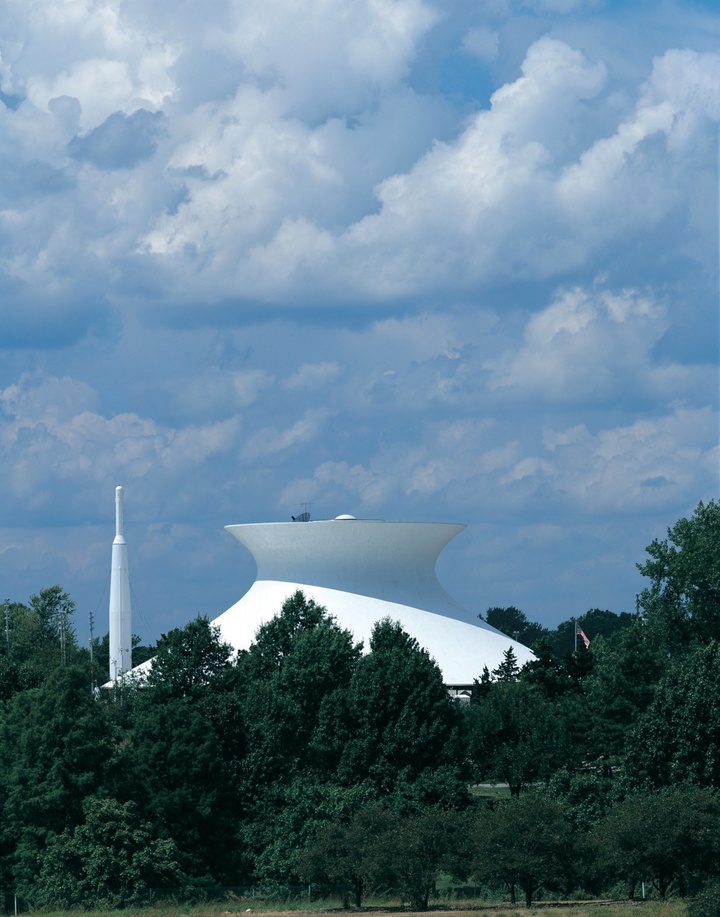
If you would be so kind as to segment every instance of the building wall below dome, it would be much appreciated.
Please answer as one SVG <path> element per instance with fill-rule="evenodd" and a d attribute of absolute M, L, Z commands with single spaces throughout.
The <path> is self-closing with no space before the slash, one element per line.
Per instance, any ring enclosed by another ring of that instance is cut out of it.
<path fill-rule="evenodd" d="M 532 652 L 526 647 L 480 621 L 475 624 L 398 603 L 314 585 L 270 580 L 257 580 L 246 594 L 234 605 L 212 622 L 220 627 L 222 638 L 238 649 L 247 649 L 253 641 L 259 627 L 279 613 L 285 599 L 298 590 L 327 609 L 340 626 L 351 631 L 357 641 L 363 641 L 365 652 L 368 647 L 374 623 L 386 617 L 399 622 L 438 663 L 445 683 L 452 686 L 470 685 L 481 676 L 485 665 L 491 671 L 499 665 L 506 650 L 511 646 L 520 666 L 533 658 Z"/>

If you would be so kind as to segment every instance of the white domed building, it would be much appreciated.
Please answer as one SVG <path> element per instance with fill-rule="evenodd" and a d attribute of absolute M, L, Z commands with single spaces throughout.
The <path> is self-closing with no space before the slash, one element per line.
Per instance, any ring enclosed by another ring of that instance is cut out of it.
<path fill-rule="evenodd" d="M 236 649 L 249 648 L 259 627 L 279 612 L 285 599 L 298 590 L 327 609 L 341 627 L 348 629 L 367 651 L 374 623 L 386 617 L 398 622 L 435 659 L 451 692 L 460 693 L 470 688 L 486 667 L 491 671 L 499 665 L 510 646 L 520 666 L 534 657 L 529 649 L 470 614 L 447 594 L 436 579 L 435 566 L 441 550 L 466 526 L 446 523 L 386 522 L 343 515 L 331 520 L 311 521 L 306 513 L 296 522 L 229 525 L 225 528 L 249 550 L 257 565 L 257 576 L 251 588 L 241 599 L 211 623 L 219 626 L 222 638 Z"/>

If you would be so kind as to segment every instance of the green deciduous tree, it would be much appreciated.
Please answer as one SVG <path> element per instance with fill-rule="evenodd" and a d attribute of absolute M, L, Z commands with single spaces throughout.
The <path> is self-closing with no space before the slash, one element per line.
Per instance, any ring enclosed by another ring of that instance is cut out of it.
<path fill-rule="evenodd" d="M 362 648 L 355 643 L 350 632 L 340 628 L 324 609 L 298 592 L 284 603 L 279 615 L 259 629 L 256 643 L 239 659 L 244 729 L 246 736 L 247 753 L 242 765 L 243 779 L 251 796 L 257 786 L 267 786 L 278 780 L 291 781 L 303 770 L 310 781 L 334 777 L 347 735 L 346 693 Z"/>
<path fill-rule="evenodd" d="M 566 768 L 561 768 L 554 773 L 544 786 L 543 791 L 551 798 L 561 801 L 566 807 L 566 815 L 575 829 L 586 832 L 595 827 L 602 819 L 609 808 L 615 800 L 613 793 L 613 780 L 602 769 L 574 771 Z"/>
<path fill-rule="evenodd" d="M 348 689 L 349 730 L 338 772 L 340 779 L 347 784 L 368 779 L 381 794 L 389 793 L 403 783 L 412 783 L 424 772 L 455 763 L 458 712 L 448 695 L 438 666 L 426 651 L 395 622 L 386 619 L 376 624 L 371 638 L 370 653 L 358 661 Z"/>
<path fill-rule="evenodd" d="M 567 763 L 570 750 L 565 723 L 556 704 L 546 698 L 537 687 L 522 682 L 494 683 L 489 692 L 463 710 L 467 735 L 467 750 L 475 770 L 475 779 L 495 779 L 507 782 L 513 795 L 519 795 L 523 787 L 548 776 L 557 768 Z"/>
<path fill-rule="evenodd" d="M 594 831 L 602 863 L 628 882 L 629 897 L 633 896 L 638 881 L 652 882 L 663 899 L 667 896 L 672 883 L 676 882 L 680 892 L 684 893 L 689 877 L 714 869 L 719 849 L 718 835 L 720 811 L 715 793 L 700 788 L 674 787 L 658 792 L 634 793 L 612 807 Z"/>
<path fill-rule="evenodd" d="M 169 697 L 186 698 L 201 696 L 213 683 L 218 683 L 222 675 L 228 675 L 232 669 L 233 647 L 221 639 L 219 627 L 211 625 L 206 616 L 199 616 L 182 628 L 174 629 L 160 637 L 147 679 L 147 684 Z"/>
<path fill-rule="evenodd" d="M 237 767 L 236 791 L 247 814 L 242 836 L 253 859 L 256 877 L 284 881 L 296 880 L 297 857 L 320 823 L 338 814 L 347 804 L 354 789 L 340 786 L 337 772 L 348 734 L 347 691 L 362 649 L 350 632 L 339 627 L 323 607 L 298 592 L 285 601 L 278 615 L 260 628 L 255 641 L 239 661 L 239 692 L 245 752 Z M 353 788 L 361 781 L 351 781 Z"/>
<path fill-rule="evenodd" d="M 581 628 L 589 639 L 594 650 L 596 639 L 601 638 L 606 639 L 617 633 L 626 627 L 631 626 L 638 616 L 627 612 L 616 613 L 608 610 L 593 608 L 583 614 L 563 622 L 553 631 L 548 632 L 548 638 L 555 654 L 560 658 L 571 652 L 580 641 L 576 634 L 577 627 Z"/>
<path fill-rule="evenodd" d="M 272 680 L 273 687 L 292 707 L 292 727 L 295 737 L 295 747 L 303 764 L 320 775 L 333 776 L 343 750 L 343 743 L 347 739 L 345 693 L 353 676 L 360 654 L 360 645 L 354 643 L 351 632 L 340 628 L 330 619 L 309 630 L 303 630 L 296 635 L 292 647 Z"/>
<path fill-rule="evenodd" d="M 46 635 L 56 637 L 59 645 L 61 663 L 65 661 L 64 655 L 68 645 L 75 645 L 75 633 L 71 618 L 75 611 L 75 604 L 68 593 L 64 592 L 59 585 L 42 589 L 39 594 L 30 596 L 30 607 L 37 617 Z"/>
<path fill-rule="evenodd" d="M 637 720 L 647 709 L 652 700 L 657 682 L 667 666 L 667 657 L 660 654 L 649 629 L 636 619 L 632 624 L 593 645 L 594 666 L 591 674 L 583 681 L 584 701 L 584 714 L 591 745 L 599 755 L 617 760 L 624 750 L 627 735 Z"/>
<path fill-rule="evenodd" d="M 378 841 L 376 856 L 376 875 L 382 876 L 398 889 L 403 900 L 409 902 L 412 908 L 421 911 L 427 910 L 430 896 L 441 873 L 453 874 L 459 868 L 464 869 L 463 853 L 466 847 L 468 821 L 464 814 L 453 810 L 436 809 L 428 807 L 416 815 L 400 817 Z"/>
<path fill-rule="evenodd" d="M 37 686 L 59 666 L 85 663 L 85 651 L 78 650 L 72 619 L 76 607 L 69 595 L 56 585 L 42 590 L 31 597 L 28 605 L 11 601 L 2 606 L 4 634 L 0 644 L 0 698 L 8 698 L 18 691 Z"/>
<path fill-rule="evenodd" d="M 640 593 L 639 602 L 645 619 L 665 648 L 675 654 L 679 646 L 720 638 L 720 503 L 712 500 L 706 504 L 700 502 L 690 519 L 682 518 L 668 530 L 667 540 L 656 539 L 646 548 L 649 559 L 637 566 L 640 572 L 650 580 L 650 585 Z"/>
<path fill-rule="evenodd" d="M 284 660 L 292 650 L 295 637 L 301 632 L 311 630 L 330 620 L 327 610 L 311 598 L 307 598 L 302 591 L 298 590 L 286 599 L 279 613 L 273 617 L 259 628 L 248 653 L 247 665 L 261 678 L 266 677 L 274 670 L 281 667 Z"/>
<path fill-rule="evenodd" d="M 371 884 L 393 887 L 416 910 L 427 910 L 430 895 L 441 872 L 450 874 L 464 868 L 464 849 L 467 842 L 469 818 L 462 812 L 429 806 L 414 814 L 402 814 L 377 803 L 369 803 L 346 818 L 329 822 L 321 828 L 301 857 L 301 873 L 307 880 L 328 881 L 352 889 L 356 906 L 360 908 L 364 891 Z"/>
<path fill-rule="evenodd" d="M 716 879 L 707 883 L 699 894 L 689 903 L 688 910 L 689 917 L 718 917 L 720 914 L 720 882 Z"/>
<path fill-rule="evenodd" d="M 0 799 L 2 803 L 2 845 L 9 853 L 15 878 L 20 884 L 31 881 L 35 871 L 35 858 L 49 836 L 73 828 L 83 820 L 82 802 L 85 797 L 98 791 L 103 784 L 112 749 L 110 729 L 102 708 L 93 697 L 86 672 L 70 666 L 54 670 L 41 686 L 13 695 L 0 719 Z"/>
<path fill-rule="evenodd" d="M 262 790 L 254 814 L 254 820 L 246 825 L 243 836 L 253 855 L 254 876 L 256 880 L 269 882 L 296 883 L 300 875 L 306 875 L 307 864 L 302 855 L 321 829 L 329 823 L 343 822 L 372 795 L 365 786 L 345 787 L 329 782 L 318 783 L 298 777 L 287 785 L 277 784 Z"/>
<path fill-rule="evenodd" d="M 573 835 L 563 804 L 538 793 L 529 793 L 520 798 L 499 802 L 492 810 L 479 814 L 471 852 L 471 873 L 479 881 L 491 879 L 500 880 L 506 884 L 510 892 L 511 901 L 515 903 L 515 891 L 518 886 L 523 890 L 526 905 L 530 906 L 539 888 L 565 881 L 572 870 L 573 854 Z"/>
<path fill-rule="evenodd" d="M 123 724 L 106 789 L 122 803 L 135 801 L 144 815 L 154 823 L 160 839 L 173 839 L 181 855 L 181 865 L 188 874 L 198 877 L 210 875 L 219 881 L 237 883 L 242 867 L 242 860 L 236 849 L 235 836 L 239 804 L 222 755 L 222 744 L 202 704 L 188 702 L 187 698 L 167 697 L 148 688 L 141 688 L 124 698 Z"/>
<path fill-rule="evenodd" d="M 478 616 L 491 626 L 513 638 L 526 646 L 530 647 L 547 632 L 540 624 L 529 621 L 525 613 L 513 606 L 507 607 L 493 607 L 488 609 L 484 615 Z"/>
<path fill-rule="evenodd" d="M 712 640 L 708 645 L 699 647 L 672 665 L 659 684 L 647 712 L 639 718 L 629 735 L 625 766 L 626 780 L 635 785 L 649 784 L 657 787 L 683 783 L 720 788 L 720 643 Z"/>
<path fill-rule="evenodd" d="M 122 804 L 113 799 L 89 796 L 83 804 L 85 819 L 82 824 L 51 837 L 40 855 L 38 877 L 32 889 L 33 902 L 38 906 L 69 907 L 119 908 L 146 902 L 152 887 L 177 886 L 186 881 L 178 864 L 179 856 L 173 840 L 157 839 L 152 824 L 141 819 L 133 801 Z"/>
<path fill-rule="evenodd" d="M 381 839 L 386 838 L 397 821 L 397 816 L 377 802 L 370 802 L 343 818 L 327 822 L 319 828 L 312 841 L 303 852 L 299 861 L 299 874 L 304 881 L 330 884 L 342 887 L 346 906 L 351 890 L 356 908 L 361 908 L 364 893 L 370 882 L 379 877 L 379 868 L 382 860 Z"/>

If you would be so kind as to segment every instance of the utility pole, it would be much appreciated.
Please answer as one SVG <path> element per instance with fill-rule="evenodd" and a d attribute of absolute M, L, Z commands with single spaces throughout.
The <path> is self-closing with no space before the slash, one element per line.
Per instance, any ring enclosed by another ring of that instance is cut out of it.
<path fill-rule="evenodd" d="M 89 636 L 90 658 L 91 686 L 91 690 L 94 694 L 96 689 L 95 679 L 94 656 L 94 637 L 93 632 L 94 616 L 92 610 L 89 613 Z"/>
<path fill-rule="evenodd" d="M 9 599 L 6 597 L 4 605 L 5 630 L 6 642 L 6 649 L 8 660 L 10 656 L 10 628 L 9 605 Z"/>
<path fill-rule="evenodd" d="M 67 616 L 65 612 L 61 611 L 59 615 L 60 636 L 61 656 L 61 664 L 64 668 L 66 664 L 66 632 Z"/>

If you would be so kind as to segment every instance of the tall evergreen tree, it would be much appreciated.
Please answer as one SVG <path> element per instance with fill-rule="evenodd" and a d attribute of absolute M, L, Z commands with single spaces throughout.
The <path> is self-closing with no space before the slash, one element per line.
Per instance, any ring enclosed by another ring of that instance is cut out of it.
<path fill-rule="evenodd" d="M 512 647 L 510 645 L 503 655 L 502 660 L 496 669 L 491 672 L 495 681 L 502 682 L 512 682 L 517 681 L 520 671 L 516 656 Z"/>
<path fill-rule="evenodd" d="M 534 657 L 523 666 L 520 673 L 521 680 L 526 683 L 537 686 L 547 698 L 554 699 L 566 692 L 572 687 L 567 671 L 557 659 L 549 639 L 546 635 L 536 642 L 533 646 Z"/>

